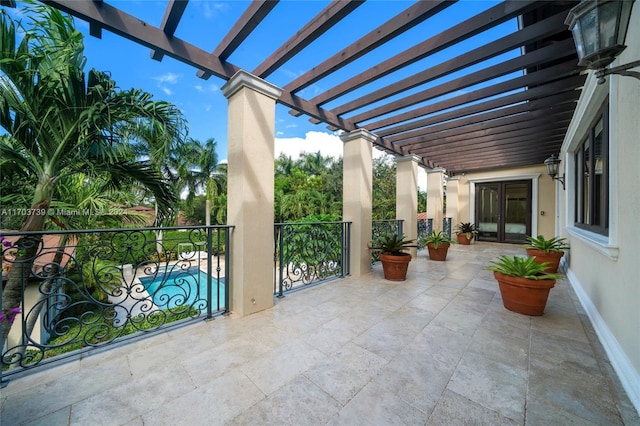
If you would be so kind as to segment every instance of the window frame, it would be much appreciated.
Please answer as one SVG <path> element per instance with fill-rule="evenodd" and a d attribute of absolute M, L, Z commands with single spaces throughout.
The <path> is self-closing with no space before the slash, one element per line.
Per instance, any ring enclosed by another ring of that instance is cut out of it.
<path fill-rule="evenodd" d="M 609 101 L 607 97 L 588 127 L 588 132 L 576 147 L 573 153 L 573 158 L 575 166 L 574 173 L 574 226 L 578 228 L 605 236 L 609 236 L 610 203 L 609 182 L 610 159 L 609 128 Z M 596 157 L 595 153 L 596 139 L 596 129 L 600 121 L 602 121 L 602 140 L 601 144 L 602 160 L 602 181 L 596 184 L 595 173 L 588 174 L 587 192 L 584 187 L 585 164 L 583 160 L 586 145 L 590 151 L 588 169 L 596 170 Z M 601 218 L 601 223 L 595 223 L 597 218 Z M 601 192 L 598 197 L 598 188 Z"/>

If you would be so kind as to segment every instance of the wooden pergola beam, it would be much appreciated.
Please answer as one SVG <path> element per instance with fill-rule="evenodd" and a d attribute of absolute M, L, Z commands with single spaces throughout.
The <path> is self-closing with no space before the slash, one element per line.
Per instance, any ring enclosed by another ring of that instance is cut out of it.
<path fill-rule="evenodd" d="M 458 0 L 420 1 L 373 30 L 358 40 L 286 85 L 284 89 L 293 93 L 301 90 L 350 63 L 402 33 L 408 30 L 454 3 Z"/>
<path fill-rule="evenodd" d="M 394 135 L 385 135 L 384 138 L 392 142 L 396 142 L 400 140 L 407 140 L 441 132 L 459 130 L 463 132 L 470 126 L 480 126 L 481 129 L 489 128 L 494 120 L 518 116 L 528 113 L 540 111 L 550 115 L 567 111 L 573 111 L 574 107 L 570 102 L 578 98 L 571 92 L 564 92 L 559 94 L 534 100 L 530 102 L 522 103 L 509 107 L 501 108 L 459 119 L 423 127 L 408 131 L 395 133 Z"/>
<path fill-rule="evenodd" d="M 520 134 L 528 134 L 534 129 L 536 133 L 548 130 L 555 130 L 560 127 L 566 127 L 572 116 L 570 111 L 550 117 L 546 115 L 536 118 L 530 117 L 525 121 L 521 121 L 511 124 L 499 126 L 495 125 L 488 129 L 445 137 L 431 135 L 431 138 L 419 138 L 419 141 L 409 141 L 406 143 L 399 142 L 393 143 L 395 146 L 400 147 L 404 150 L 411 150 L 415 147 L 424 148 L 433 148 L 441 146 L 454 146 L 454 144 L 467 144 L 475 146 L 487 141 L 493 141 L 508 138 Z"/>
<path fill-rule="evenodd" d="M 547 53 L 542 49 L 500 63 L 421 91 L 371 109 L 351 117 L 354 122 L 359 124 L 380 116 L 384 115 L 446 95 L 461 91 L 466 88 L 517 72 L 548 61 Z M 441 107 L 436 108 L 433 104 L 433 112 L 439 108 L 444 109 L 470 102 L 464 99 L 472 97 L 476 100 L 517 89 L 545 83 L 552 79 L 556 79 L 565 76 L 578 73 L 575 66 L 575 55 L 569 54 L 571 59 L 559 65 L 490 85 L 438 103 Z M 415 109 L 416 113 L 421 109 Z"/>
<path fill-rule="evenodd" d="M 532 26 L 506 36 L 473 50 L 469 51 L 442 63 L 396 82 L 381 89 L 332 109 L 336 114 L 341 115 L 358 109 L 416 87 L 486 60 L 525 45 L 531 40 L 532 32 L 540 31 L 540 27 L 536 28 Z M 569 39 L 537 50 L 524 56 L 533 55 L 539 59 L 540 63 L 547 62 L 558 57 L 565 57 L 575 53 L 573 40 Z"/>
<path fill-rule="evenodd" d="M 221 61 L 225 61 L 242 43 L 253 31 L 271 11 L 277 4 L 279 0 L 253 0 L 245 11 L 212 53 L 212 55 Z M 196 74 L 199 78 L 208 79 L 212 74 L 201 69 Z"/>
<path fill-rule="evenodd" d="M 460 108 L 440 114 L 430 116 L 426 118 L 410 122 L 388 129 L 378 131 L 382 126 L 377 123 L 367 125 L 366 128 L 380 136 L 386 136 L 411 130 L 447 121 L 461 118 L 478 113 L 540 98 L 557 94 L 561 92 L 573 90 L 581 85 L 585 77 L 581 75 L 574 76 L 541 86 L 476 104 Z"/>
<path fill-rule="evenodd" d="M 285 63 L 291 58 L 301 51 L 358 7 L 364 3 L 364 0 L 333 0 L 332 2 L 288 40 L 264 61 L 253 70 L 252 74 L 262 78 L 266 77 Z"/>
<path fill-rule="evenodd" d="M 310 100 L 311 102 L 321 105 L 339 97 L 411 64 L 443 50 L 457 43 L 513 18 L 534 8 L 539 1 L 504 2 L 497 5 L 416 45 L 337 85 Z"/>
<path fill-rule="evenodd" d="M 443 142 L 450 143 L 463 140 L 471 140 L 476 141 L 476 139 L 499 134 L 513 130 L 520 129 L 531 129 L 538 128 L 541 124 L 546 126 L 551 124 L 556 121 L 563 121 L 572 117 L 573 111 L 569 109 L 565 111 L 554 112 L 549 110 L 540 110 L 530 113 L 523 113 L 512 116 L 505 117 L 492 122 L 480 123 L 473 125 L 425 135 L 409 138 L 387 137 L 386 140 L 395 146 L 405 150 L 409 150 L 416 146 L 426 146 L 434 142 Z"/>
<path fill-rule="evenodd" d="M 188 3 L 188 0 L 169 0 L 160 27 L 168 37 L 173 37 L 173 36 L 182 17 Z M 152 59 L 160 61 L 164 55 L 160 52 L 152 49 L 150 54 Z"/>

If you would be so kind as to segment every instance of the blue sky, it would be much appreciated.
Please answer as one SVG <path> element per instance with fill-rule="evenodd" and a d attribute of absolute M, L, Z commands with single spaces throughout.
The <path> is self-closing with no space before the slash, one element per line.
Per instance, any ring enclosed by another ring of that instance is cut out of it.
<path fill-rule="evenodd" d="M 159 62 L 151 59 L 149 49 L 103 30 L 102 39 L 88 36 L 88 23 L 77 21 L 77 25 L 85 34 L 85 53 L 90 67 L 109 72 L 121 88 L 140 88 L 153 94 L 155 98 L 172 102 L 181 109 L 189 122 L 191 138 L 203 141 L 213 137 L 218 143 L 219 159 L 225 159 L 227 154 L 227 102 L 219 89 L 225 82 L 215 77 L 205 80 L 198 78 L 195 69 L 168 57 Z M 340 34 L 339 40 L 330 35 L 322 37 L 267 78 L 270 82 L 281 86 L 358 39 L 385 21 L 411 6 L 415 2 L 401 1 L 372 0 L 359 7 L 345 20 L 336 25 L 330 32 Z M 326 78 L 303 90 L 299 95 L 308 99 L 326 90 L 340 80 L 354 75 L 392 56 L 497 3 L 497 1 L 463 0 L 441 13 L 435 18 L 426 21 Z M 258 28 L 228 60 L 233 63 L 250 71 L 327 5 L 329 1 L 285 0 L 280 2 Z M 219 42 L 248 6 L 249 2 L 236 0 L 228 1 L 194 0 L 189 3 L 175 35 L 207 51 L 213 51 Z M 278 105 L 276 112 L 276 148 L 296 157 L 295 152 L 302 150 L 313 152 L 321 148 L 328 155 L 340 155 L 341 145 L 338 138 L 326 129 L 324 124 L 312 125 L 306 116 L 294 117 L 288 114 L 289 108 Z M 514 20 L 485 34 L 474 37 L 462 46 L 454 47 L 417 62 L 406 69 L 392 74 L 325 106 L 331 108 L 358 97 L 373 87 L 382 87 L 459 54 L 461 49 L 471 49 L 499 37 L 516 26 Z M 150 0 L 112 0 L 108 2 L 156 26 L 160 25 L 167 2 Z M 509 52 L 500 58 L 516 56 L 519 52 Z M 461 73 L 453 73 L 446 79 L 458 77 Z M 475 69 L 488 65 L 481 62 Z"/>

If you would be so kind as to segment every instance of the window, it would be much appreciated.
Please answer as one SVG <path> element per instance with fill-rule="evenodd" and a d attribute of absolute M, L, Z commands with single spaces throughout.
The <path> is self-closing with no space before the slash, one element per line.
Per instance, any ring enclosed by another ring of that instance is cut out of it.
<path fill-rule="evenodd" d="M 609 205 L 608 182 L 609 161 L 608 124 L 608 103 L 605 104 L 590 127 L 585 138 L 576 149 L 575 156 L 575 186 L 575 226 L 604 235 L 608 235 L 609 225 Z"/>

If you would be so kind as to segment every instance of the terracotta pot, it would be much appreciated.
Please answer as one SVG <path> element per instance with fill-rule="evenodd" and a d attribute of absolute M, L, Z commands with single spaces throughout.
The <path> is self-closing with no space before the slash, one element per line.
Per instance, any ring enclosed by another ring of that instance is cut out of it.
<path fill-rule="evenodd" d="M 536 262 L 541 263 L 548 262 L 549 264 L 547 268 L 545 269 L 545 273 L 556 273 L 558 269 L 560 261 L 564 253 L 563 251 L 557 252 L 551 252 L 547 253 L 543 251 L 529 248 L 525 250 L 530 257 L 534 257 Z"/>
<path fill-rule="evenodd" d="M 384 275 L 385 279 L 393 281 L 405 281 L 407 272 L 408 265 L 412 258 L 410 254 L 406 253 L 399 255 L 381 254 L 380 252 L 379 257 L 382 263 Z"/>
<path fill-rule="evenodd" d="M 470 245 L 471 241 L 473 240 L 474 236 L 473 234 L 470 234 L 470 238 L 467 238 L 467 234 L 465 233 L 461 233 L 457 234 L 458 243 L 462 245 Z"/>
<path fill-rule="evenodd" d="M 494 276 L 498 282 L 503 302 L 504 307 L 509 310 L 526 315 L 535 316 L 541 316 L 544 311 L 550 289 L 555 286 L 556 279 L 536 280 L 519 277 L 514 277 L 496 272 L 494 272 Z"/>
<path fill-rule="evenodd" d="M 438 244 L 437 250 L 431 242 L 427 246 L 429 254 L 429 259 L 436 261 L 445 261 L 450 244 L 446 243 L 442 243 Z"/>

